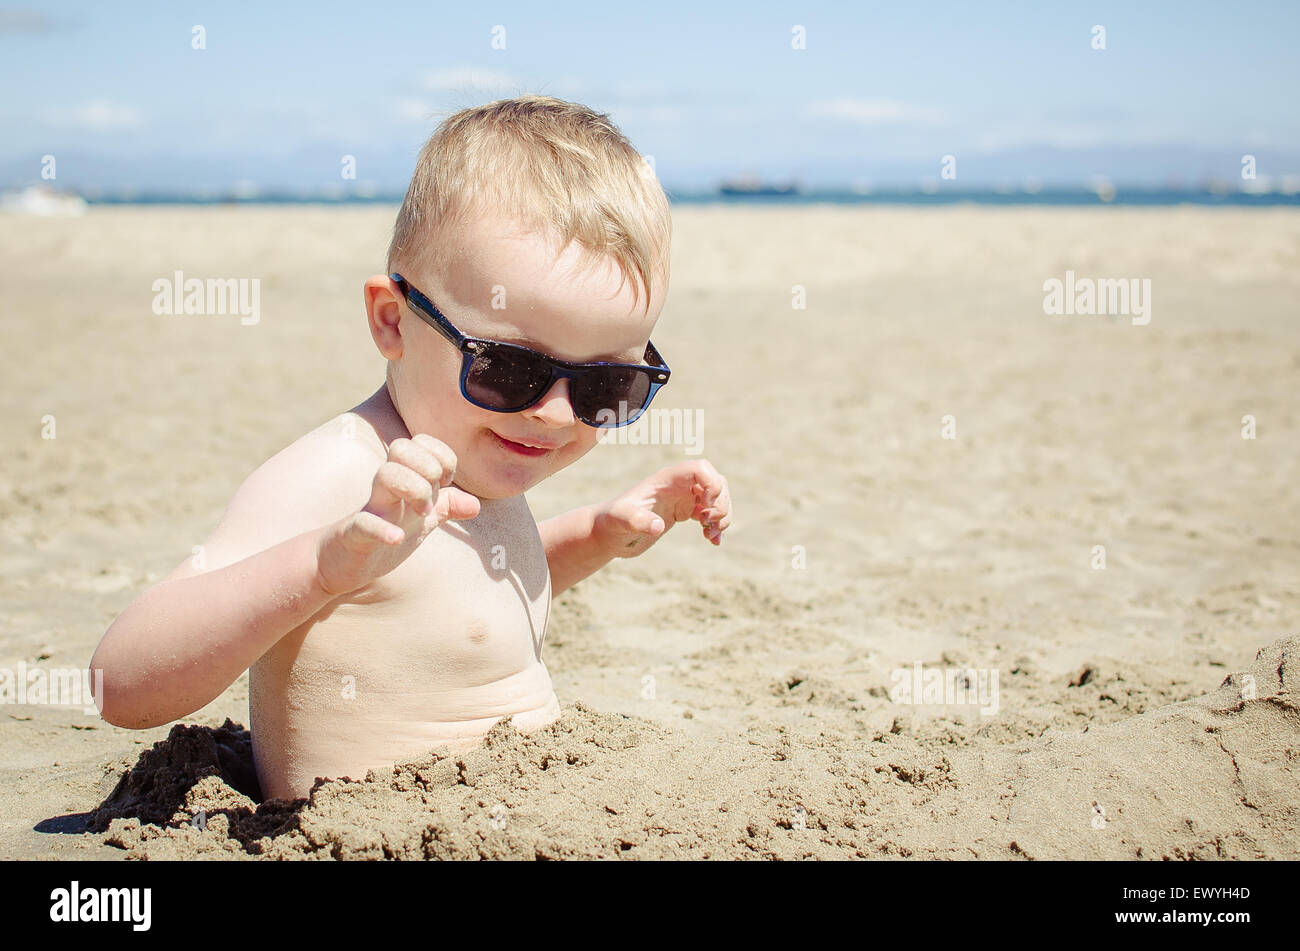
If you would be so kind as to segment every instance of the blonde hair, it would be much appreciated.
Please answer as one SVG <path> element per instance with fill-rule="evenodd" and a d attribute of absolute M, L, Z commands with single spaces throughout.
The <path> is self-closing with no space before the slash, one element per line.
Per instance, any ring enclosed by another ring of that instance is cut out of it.
<path fill-rule="evenodd" d="M 625 282 L 635 276 L 646 290 L 648 312 L 652 273 L 667 272 L 672 223 L 667 197 L 649 165 L 607 116 L 580 104 L 542 95 L 525 95 L 460 110 L 443 120 L 422 149 L 395 224 L 387 262 L 390 274 L 398 264 L 422 266 L 436 257 L 435 235 L 445 226 L 487 209 L 508 215 L 531 229 L 560 236 L 560 248 L 575 240 L 595 257 L 614 255 Z M 640 296 L 634 279 L 634 295 Z"/>

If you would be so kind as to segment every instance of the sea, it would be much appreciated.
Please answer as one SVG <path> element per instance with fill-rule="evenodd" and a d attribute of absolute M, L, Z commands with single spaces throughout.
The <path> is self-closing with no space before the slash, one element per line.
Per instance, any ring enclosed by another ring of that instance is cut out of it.
<path fill-rule="evenodd" d="M 725 194 L 714 191 L 681 191 L 665 188 L 671 204 L 680 205 L 896 205 L 919 206 L 942 205 L 1041 206 L 1169 206 L 1184 205 L 1241 207 L 1300 206 L 1300 191 L 1248 190 L 1225 188 L 1149 188 L 1110 186 L 1103 188 L 982 189 L 908 188 L 869 190 L 842 189 L 806 190 L 791 194 Z M 227 192 L 208 191 L 192 193 L 134 191 L 82 193 L 88 205 L 229 205 L 233 204 L 266 205 L 320 204 L 335 205 L 400 204 L 404 193 L 369 192 L 364 194 L 336 191 L 320 193 L 239 190 Z"/>

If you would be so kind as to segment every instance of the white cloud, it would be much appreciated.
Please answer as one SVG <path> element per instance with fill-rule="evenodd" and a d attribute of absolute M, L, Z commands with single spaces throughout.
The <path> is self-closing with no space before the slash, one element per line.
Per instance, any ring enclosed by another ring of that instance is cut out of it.
<path fill-rule="evenodd" d="M 600 112 L 608 113 L 617 123 L 638 122 L 677 123 L 682 122 L 686 117 L 686 113 L 681 109 L 669 106 L 632 104 L 619 102 L 586 103 Z"/>
<path fill-rule="evenodd" d="M 916 122 L 931 123 L 940 121 L 942 117 L 938 111 L 890 100 L 840 98 L 812 103 L 808 109 L 809 114 L 816 117 L 832 118 L 859 124 L 875 124 L 905 122 Z"/>
<path fill-rule="evenodd" d="M 406 97 L 396 104 L 396 115 L 401 121 L 422 123 L 441 118 L 455 110 L 449 107 L 449 98 L 478 93 L 512 96 L 529 92 L 582 102 L 601 112 L 618 113 L 623 120 L 633 119 L 665 123 L 681 122 L 685 117 L 684 110 L 657 100 L 672 97 L 670 87 L 662 82 L 622 83 L 600 91 L 589 100 L 583 98 L 583 92 L 597 92 L 576 77 L 566 76 L 532 82 L 510 73 L 469 67 L 459 67 L 420 76 L 419 85 L 431 95 Z"/>
<path fill-rule="evenodd" d="M 81 105 L 65 109 L 44 110 L 41 117 L 52 126 L 75 127 L 100 131 L 108 131 L 137 128 L 143 124 L 142 114 L 133 107 L 102 100 L 95 100 Z"/>
<path fill-rule="evenodd" d="M 437 92 L 463 92 L 469 89 L 497 90 L 515 87 L 521 85 L 515 76 L 505 72 L 467 67 L 461 67 L 427 74 L 422 79 L 422 86 L 427 90 Z"/>
<path fill-rule="evenodd" d="M 1003 121 L 971 132 L 973 148 L 979 153 L 990 154 L 1029 148 L 1050 148 L 1065 151 L 1083 151 L 1106 148 L 1121 149 L 1186 146 L 1196 144 L 1187 131 L 1169 123 L 1122 121 L 1102 125 L 1091 122 L 1063 122 L 1048 118 L 1039 120 L 1025 119 L 1014 122 Z M 1205 147 L 1213 147 L 1213 143 L 1205 143 Z"/>
<path fill-rule="evenodd" d="M 401 120 L 411 122 L 424 122 L 433 119 L 436 108 L 433 104 L 423 100 L 411 98 L 407 98 L 400 101 L 397 105 L 397 115 Z"/>

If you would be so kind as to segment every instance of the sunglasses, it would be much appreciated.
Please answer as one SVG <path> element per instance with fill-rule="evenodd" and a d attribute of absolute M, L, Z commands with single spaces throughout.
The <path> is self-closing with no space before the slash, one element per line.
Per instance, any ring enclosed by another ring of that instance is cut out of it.
<path fill-rule="evenodd" d="M 617 428 L 635 422 L 670 376 L 670 370 L 651 343 L 646 343 L 645 358 L 649 365 L 604 362 L 576 363 L 561 361 L 524 346 L 464 335 L 418 290 L 400 275 L 390 274 L 410 308 L 460 350 L 463 358 L 459 389 L 466 400 L 483 409 L 505 413 L 519 412 L 537 403 L 559 378 L 570 380 L 569 397 L 576 418 L 595 428 Z"/>

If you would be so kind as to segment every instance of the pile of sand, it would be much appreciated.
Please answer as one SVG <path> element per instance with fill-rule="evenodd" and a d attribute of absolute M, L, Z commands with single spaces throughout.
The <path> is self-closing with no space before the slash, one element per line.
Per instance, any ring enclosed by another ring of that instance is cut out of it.
<path fill-rule="evenodd" d="M 1279 639 L 1258 653 L 1249 678 L 1234 673 L 1207 696 L 1170 704 L 1085 732 L 1056 734 L 1021 744 L 972 744 L 960 749 L 942 732 L 911 736 L 903 726 L 849 743 L 837 736 L 738 738 L 725 748 L 700 746 L 686 734 L 634 716 L 603 714 L 580 702 L 566 706 L 560 721 L 530 735 L 519 734 L 507 719 L 495 726 L 480 749 L 454 756 L 442 752 L 353 781 L 319 780 L 308 799 L 257 802 L 248 732 L 229 720 L 219 729 L 178 725 L 123 776 L 116 790 L 91 816 L 91 827 L 134 858 L 428 859 L 433 858 L 842 858 L 884 856 L 1075 858 L 1300 857 L 1295 769 L 1300 765 L 1300 710 L 1292 689 L 1300 676 L 1300 636 Z"/>

